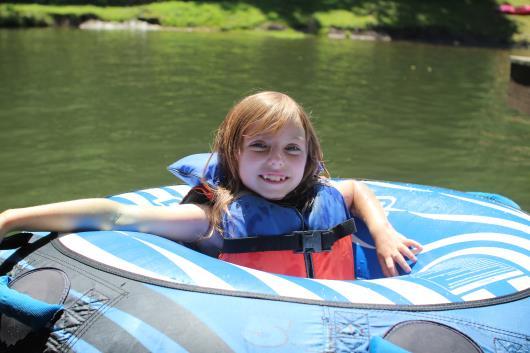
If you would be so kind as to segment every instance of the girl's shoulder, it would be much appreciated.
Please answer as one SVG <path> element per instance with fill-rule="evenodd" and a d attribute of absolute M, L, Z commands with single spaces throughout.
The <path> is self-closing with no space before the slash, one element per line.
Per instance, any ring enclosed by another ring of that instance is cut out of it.
<path fill-rule="evenodd" d="M 324 192 L 328 193 L 337 194 L 335 193 L 343 194 L 348 185 L 352 179 L 333 179 L 324 177 L 320 177 L 315 184 L 314 191 L 314 195 Z"/>
<path fill-rule="evenodd" d="M 329 187 L 340 190 L 341 186 L 345 181 L 350 179 L 334 179 L 326 177 L 320 176 L 315 183 L 315 187 L 317 191 L 318 190 L 324 188 L 329 188 Z"/>

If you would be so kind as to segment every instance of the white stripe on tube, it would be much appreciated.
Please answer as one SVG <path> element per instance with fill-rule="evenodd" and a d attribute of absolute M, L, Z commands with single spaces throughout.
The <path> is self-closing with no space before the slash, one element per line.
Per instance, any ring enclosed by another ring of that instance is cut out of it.
<path fill-rule="evenodd" d="M 526 250 L 530 251 L 530 240 L 520 237 L 502 233 L 468 233 L 466 234 L 461 234 L 441 239 L 428 244 L 425 244 L 421 253 L 423 254 L 442 247 L 466 242 L 479 241 L 489 241 L 508 244 L 510 245 L 517 246 Z"/>
<path fill-rule="evenodd" d="M 165 276 L 159 274 L 145 269 L 120 258 L 94 245 L 77 234 L 72 233 L 67 235 L 62 236 L 58 239 L 65 247 L 90 259 L 109 266 L 129 272 L 157 279 L 168 281 L 175 282 L 172 278 Z"/>
<path fill-rule="evenodd" d="M 401 295 L 415 305 L 428 304 L 435 304 L 450 303 L 450 300 L 442 295 L 426 287 L 419 284 L 403 280 L 390 278 L 372 280 L 371 282 L 387 288 Z"/>
<path fill-rule="evenodd" d="M 186 259 L 176 254 L 151 243 L 142 240 L 135 237 L 132 237 L 156 251 L 179 267 L 184 272 L 193 280 L 195 285 L 210 288 L 214 288 L 230 290 L 234 290 L 234 288 L 220 278 L 205 269 Z"/>
<path fill-rule="evenodd" d="M 530 277 L 526 276 L 522 276 L 522 277 L 515 278 L 507 281 L 509 284 L 519 291 L 522 291 L 527 289 L 530 288 Z"/>
<path fill-rule="evenodd" d="M 499 210 L 516 216 L 524 219 L 528 221 L 530 221 L 530 215 L 528 215 L 521 211 L 515 210 L 511 208 L 503 206 L 488 202 L 482 201 L 477 200 L 463 197 L 444 193 L 442 193 L 442 195 L 453 198 L 472 203 L 476 204 L 493 209 Z"/>
<path fill-rule="evenodd" d="M 477 288 L 485 286 L 489 284 L 515 277 L 519 276 L 523 274 L 521 271 L 517 270 L 492 276 L 458 287 L 450 292 L 456 295 L 459 295 Z"/>
<path fill-rule="evenodd" d="M 396 304 L 381 294 L 373 290 L 351 282 L 346 281 L 330 280 L 313 280 L 337 292 L 346 298 L 352 303 L 373 304 Z"/>
<path fill-rule="evenodd" d="M 144 197 L 136 193 L 133 192 L 127 193 L 116 195 L 114 196 L 126 199 L 132 202 L 133 204 L 138 205 L 152 205 L 151 202 Z"/>
<path fill-rule="evenodd" d="M 434 266 L 440 263 L 460 256 L 475 255 L 488 255 L 503 259 L 505 261 L 509 261 L 520 266 L 524 268 L 530 272 L 530 258 L 527 256 L 515 251 L 511 250 L 492 247 L 475 247 L 456 251 L 438 258 L 424 266 L 418 273 L 422 273 L 427 271 Z"/>
<path fill-rule="evenodd" d="M 322 298 L 317 295 L 309 290 L 297 284 L 279 276 L 270 273 L 257 270 L 233 264 L 232 265 L 237 267 L 247 272 L 263 282 L 266 285 L 276 292 L 278 295 L 288 297 L 302 298 L 307 299 L 322 300 Z"/>
<path fill-rule="evenodd" d="M 474 223 L 495 225 L 513 229 L 521 231 L 530 234 L 530 227 L 520 223 L 512 221 L 499 218 L 485 216 L 467 215 L 436 214 L 421 213 L 417 212 L 409 211 L 409 213 L 413 214 L 420 217 L 425 218 L 437 220 L 450 221 L 461 222 Z"/>

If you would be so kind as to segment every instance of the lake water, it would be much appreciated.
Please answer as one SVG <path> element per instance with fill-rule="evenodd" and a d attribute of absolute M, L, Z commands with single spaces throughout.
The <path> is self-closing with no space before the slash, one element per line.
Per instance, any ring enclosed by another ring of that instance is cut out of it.
<path fill-rule="evenodd" d="M 246 94 L 263 89 L 287 92 L 300 102 L 312 115 L 322 142 L 328 167 L 334 176 L 400 181 L 440 186 L 462 190 L 500 193 L 513 199 L 526 210 L 530 210 L 530 116 L 515 111 L 507 105 L 510 54 L 530 55 L 530 51 L 454 47 L 409 43 L 366 42 L 320 38 L 285 39 L 253 34 L 153 32 L 102 32 L 61 29 L 33 29 L 29 30 L 0 30 L 0 209 L 76 198 L 102 196 L 142 188 L 177 183 L 165 167 L 181 156 L 208 150 L 212 134 L 232 104 Z"/>

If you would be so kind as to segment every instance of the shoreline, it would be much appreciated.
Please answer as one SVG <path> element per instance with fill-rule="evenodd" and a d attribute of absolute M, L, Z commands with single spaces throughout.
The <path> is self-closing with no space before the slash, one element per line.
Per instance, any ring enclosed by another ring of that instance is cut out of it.
<path fill-rule="evenodd" d="M 530 48 L 530 16 L 508 16 L 495 12 L 489 14 L 491 18 L 481 19 L 481 23 L 469 24 L 464 17 L 460 21 L 446 22 L 438 18 L 420 21 L 383 20 L 372 12 L 361 14 L 349 11 L 335 9 L 310 12 L 302 19 L 293 20 L 289 14 L 269 12 L 247 3 L 237 3 L 236 9 L 225 10 L 222 3 L 208 3 L 173 1 L 126 7 L 102 7 L 90 5 L 68 5 L 64 6 L 27 4 L 0 4 L 0 28 L 62 27 L 77 28 L 84 30 L 118 30 L 196 32 L 258 32 L 285 37 L 324 36 L 333 40 L 387 41 L 406 41 L 457 46 L 506 48 Z M 486 29 L 481 25 L 495 21 L 498 25 L 496 30 Z M 454 14 L 455 18 L 462 15 Z"/>
<path fill-rule="evenodd" d="M 92 31 L 137 31 L 142 32 L 161 31 L 187 33 L 224 33 L 235 32 L 258 33 L 266 35 L 295 38 L 307 36 L 316 36 L 325 37 L 331 40 L 346 40 L 367 41 L 390 42 L 404 42 L 421 43 L 439 45 L 487 48 L 512 49 L 530 49 L 530 42 L 527 41 L 521 42 L 501 44 L 493 44 L 489 42 L 471 41 L 466 41 L 462 42 L 451 38 L 426 38 L 421 36 L 417 37 L 393 37 L 385 32 L 380 32 L 373 30 L 359 30 L 353 31 L 331 28 L 327 34 L 312 33 L 301 31 L 297 31 L 287 28 L 269 28 L 238 30 L 223 30 L 218 28 L 200 27 L 175 27 L 152 24 L 146 21 L 134 19 L 122 22 L 112 21 L 104 21 L 96 19 L 90 19 L 86 21 L 75 25 L 63 22 L 58 23 L 52 26 L 39 26 L 38 28 L 48 28 L 52 27 L 61 28 L 68 28 Z M 37 28 L 37 25 L 30 27 L 16 27 L 20 29 L 27 28 Z"/>

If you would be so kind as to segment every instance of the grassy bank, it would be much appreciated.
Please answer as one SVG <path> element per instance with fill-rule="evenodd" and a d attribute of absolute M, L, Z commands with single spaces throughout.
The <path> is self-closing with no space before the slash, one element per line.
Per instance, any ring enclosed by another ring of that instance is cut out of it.
<path fill-rule="evenodd" d="M 505 45 L 513 43 L 527 45 L 530 41 L 530 16 L 508 16 L 500 14 L 497 9 L 502 0 L 438 1 L 406 0 L 388 0 L 370 1 L 366 0 L 316 1 L 249 0 L 212 2 L 196 1 L 166 1 L 133 6 L 104 6 L 82 5 L 68 6 L 29 4 L 0 4 L 0 27 L 20 27 L 65 25 L 76 26 L 89 19 L 98 19 L 104 21 L 124 21 L 138 19 L 168 27 L 217 30 L 227 30 L 284 29 L 317 34 L 340 33 L 347 37 L 352 34 L 370 32 L 383 33 L 397 39 L 417 39 L 421 40 L 459 42 L 465 44 Z M 527 0 L 516 0 L 511 3 L 517 5 L 524 4 Z"/>

